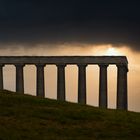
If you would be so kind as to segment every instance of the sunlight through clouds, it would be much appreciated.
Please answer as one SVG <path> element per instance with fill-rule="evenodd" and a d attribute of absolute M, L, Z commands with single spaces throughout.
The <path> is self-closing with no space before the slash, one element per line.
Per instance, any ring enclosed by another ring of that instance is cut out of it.
<path fill-rule="evenodd" d="M 81 56 L 85 55 L 90 56 L 106 56 L 111 55 L 109 56 L 120 55 L 127 56 L 128 60 L 128 65 L 129 69 L 128 76 L 128 94 L 129 110 L 136 111 L 140 111 L 140 101 L 139 103 L 140 97 L 139 93 L 140 91 L 140 87 L 138 83 L 140 83 L 139 75 L 140 69 L 140 56 L 138 52 L 134 52 L 126 46 L 122 46 L 116 47 L 110 44 L 99 45 L 87 44 L 82 44 L 74 43 L 70 44 L 66 43 L 67 44 L 55 44 L 57 45 L 51 44 L 49 47 L 49 44 L 41 44 L 37 46 L 33 47 L 26 47 L 18 45 L 14 47 L 14 44 L 12 49 L 12 53 L 11 54 L 11 49 L 7 47 L 7 49 L 1 49 L 0 54 L 1 56 L 6 55 L 16 55 L 21 56 L 28 55 L 32 56 L 33 55 L 40 56 L 38 55 L 44 56 L 48 56 L 57 55 L 61 56 L 64 55 L 69 56 L 76 55 Z M 98 104 L 98 83 L 99 85 L 98 65 L 93 65 L 95 66 L 91 66 L 87 67 L 87 95 L 88 95 L 87 99 L 87 103 L 91 105 L 97 106 Z M 108 68 L 108 83 L 109 104 L 109 108 L 113 108 L 115 107 L 115 103 L 114 102 L 116 98 L 116 89 L 113 88 L 116 86 L 116 74 L 117 70 L 116 66 L 110 65 Z M 56 73 L 54 68 L 50 68 L 49 66 L 46 66 L 45 72 L 46 84 L 46 96 L 50 98 L 56 98 Z M 75 85 L 77 85 L 72 81 L 76 81 L 77 76 L 76 71 L 75 69 L 68 69 L 68 65 L 66 69 L 67 78 L 67 82 L 66 80 L 67 86 L 67 100 L 70 101 L 75 102 L 77 97 L 77 89 L 75 89 Z M 30 94 L 35 95 L 36 90 L 35 86 L 36 82 L 35 83 L 36 78 L 35 76 L 36 68 L 33 69 L 32 66 L 26 66 L 24 69 L 26 83 L 25 84 L 25 92 Z M 15 90 L 15 71 L 9 67 L 5 67 L 4 70 L 5 79 L 4 80 L 5 88 L 11 90 Z M 73 73 L 75 73 L 75 76 L 73 77 Z M 76 65 L 75 68 L 77 68 Z M 9 70 L 7 69 L 10 68 Z M 94 96 L 97 95 L 96 97 Z"/>

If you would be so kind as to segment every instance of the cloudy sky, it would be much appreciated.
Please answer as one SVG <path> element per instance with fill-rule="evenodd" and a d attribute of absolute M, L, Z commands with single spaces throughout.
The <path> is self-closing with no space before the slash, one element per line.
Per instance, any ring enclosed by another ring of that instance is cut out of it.
<path fill-rule="evenodd" d="M 113 44 L 117 46 L 126 45 L 130 47 L 135 50 L 140 50 L 140 42 L 139 38 L 140 34 L 140 2 L 133 0 L 129 1 L 115 0 L 116 1 L 108 0 L 104 1 L 100 0 L 19 0 L 0 0 L 0 42 L 4 44 L 8 42 L 24 43 L 34 44 L 39 43 L 68 43 L 75 42 L 101 44 Z"/>

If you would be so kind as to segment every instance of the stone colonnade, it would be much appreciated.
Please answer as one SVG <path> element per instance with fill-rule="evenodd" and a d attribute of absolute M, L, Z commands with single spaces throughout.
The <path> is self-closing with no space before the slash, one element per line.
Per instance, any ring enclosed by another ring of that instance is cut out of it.
<path fill-rule="evenodd" d="M 24 82 L 23 67 L 27 64 L 33 64 L 36 66 L 37 74 L 37 80 L 36 86 L 37 96 L 44 97 L 45 97 L 44 84 L 44 67 L 48 64 L 55 64 L 57 67 L 57 99 L 60 100 L 65 100 L 65 68 L 67 64 L 76 64 L 78 67 L 78 103 L 86 104 L 86 66 L 89 64 L 95 64 L 99 65 L 100 70 L 99 85 L 99 107 L 107 108 L 107 67 L 111 64 L 115 64 L 117 67 L 117 109 L 126 109 L 127 111 L 127 75 L 128 69 L 127 64 L 127 60 L 125 56 L 112 57 L 106 56 L 76 56 L 53 57 L 55 56 L 49 57 L 36 57 L 38 56 L 30 57 L 25 56 L 21 57 L 19 57 L 13 56 L 9 57 L 3 56 L 4 57 L 0 57 L 0 89 L 3 89 L 3 66 L 6 64 L 11 64 L 15 65 L 16 69 L 16 92 L 23 93 L 24 93 Z"/>

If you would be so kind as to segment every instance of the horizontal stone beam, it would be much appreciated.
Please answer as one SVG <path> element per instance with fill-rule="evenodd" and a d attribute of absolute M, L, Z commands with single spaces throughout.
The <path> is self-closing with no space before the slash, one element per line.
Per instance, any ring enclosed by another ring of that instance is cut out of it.
<path fill-rule="evenodd" d="M 59 64 L 59 63 L 62 64 L 75 64 L 79 63 L 86 64 L 107 64 L 105 63 L 110 64 L 122 64 L 127 66 L 128 62 L 126 56 L 0 56 L 0 64 L 14 64 L 19 63 L 17 64 L 21 63 L 24 64 L 22 63 L 29 64 Z"/>

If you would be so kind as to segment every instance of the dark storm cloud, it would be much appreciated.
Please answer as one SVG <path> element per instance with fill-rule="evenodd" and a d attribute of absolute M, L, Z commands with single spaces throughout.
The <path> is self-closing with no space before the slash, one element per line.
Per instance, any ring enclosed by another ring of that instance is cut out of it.
<path fill-rule="evenodd" d="M 45 1 L 39 0 L 0 0 L 0 43 L 7 43 L 11 42 L 22 43 L 29 43 L 33 44 L 42 43 L 53 43 L 76 42 L 83 43 L 106 44 L 114 44 L 118 46 L 122 44 L 127 45 L 134 49 L 140 50 L 140 7 L 139 9 L 140 3 L 137 1 L 113 1 L 104 1 L 98 0 L 94 1 L 84 0 L 43 0 Z"/>

